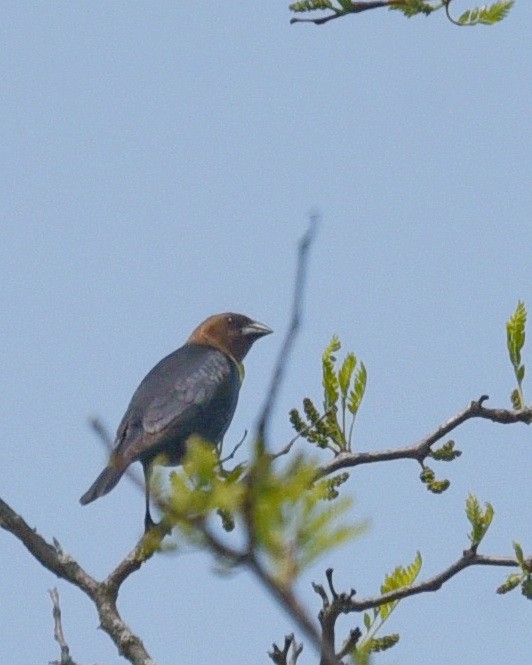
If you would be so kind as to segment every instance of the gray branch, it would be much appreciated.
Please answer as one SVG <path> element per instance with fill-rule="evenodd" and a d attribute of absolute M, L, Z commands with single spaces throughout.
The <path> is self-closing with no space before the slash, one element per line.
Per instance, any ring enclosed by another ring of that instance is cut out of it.
<path fill-rule="evenodd" d="M 109 635 L 120 653 L 134 665 L 155 665 L 138 636 L 133 633 L 121 618 L 116 605 L 117 585 L 112 583 L 121 577 L 115 573 L 115 578 L 111 577 L 111 583 L 97 581 L 84 570 L 73 558 L 63 551 L 58 542 L 49 543 L 33 529 L 6 503 L 0 498 L 0 527 L 13 534 L 26 548 L 35 559 L 56 576 L 69 582 L 81 590 L 94 602 L 99 615 L 101 628 Z M 131 572 L 141 565 L 132 553 L 126 560 L 128 564 L 123 563 L 124 569 L 120 568 L 123 580 Z M 135 550 L 137 559 L 141 558 L 141 542 Z"/>
<path fill-rule="evenodd" d="M 532 420 L 532 407 L 525 408 L 520 410 L 512 410 L 484 407 L 483 403 L 488 399 L 488 395 L 483 395 L 476 401 L 472 401 L 469 406 L 442 424 L 433 432 L 429 434 L 413 445 L 400 448 L 369 452 L 341 452 L 334 459 L 320 467 L 319 477 L 327 476 L 339 470 L 366 464 L 402 459 L 412 459 L 421 463 L 428 455 L 432 446 L 460 425 L 466 421 L 475 418 L 485 419 L 500 424 L 510 424 L 519 423 L 530 424 Z"/>

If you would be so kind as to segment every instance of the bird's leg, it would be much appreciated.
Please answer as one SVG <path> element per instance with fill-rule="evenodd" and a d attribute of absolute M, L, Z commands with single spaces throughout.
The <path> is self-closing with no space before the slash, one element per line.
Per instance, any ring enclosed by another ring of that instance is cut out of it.
<path fill-rule="evenodd" d="M 145 481 L 145 519 L 144 517 L 145 533 L 155 526 L 155 523 L 152 518 L 150 512 L 150 483 L 152 467 L 151 461 L 143 461 L 143 465 Z"/>

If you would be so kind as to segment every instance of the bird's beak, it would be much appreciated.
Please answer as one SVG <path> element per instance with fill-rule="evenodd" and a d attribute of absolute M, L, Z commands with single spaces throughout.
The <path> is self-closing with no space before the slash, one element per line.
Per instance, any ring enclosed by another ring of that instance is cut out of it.
<path fill-rule="evenodd" d="M 248 336 L 258 338 L 272 333 L 274 331 L 264 324 L 259 322 L 253 321 L 245 325 L 241 330 L 241 335 Z"/>

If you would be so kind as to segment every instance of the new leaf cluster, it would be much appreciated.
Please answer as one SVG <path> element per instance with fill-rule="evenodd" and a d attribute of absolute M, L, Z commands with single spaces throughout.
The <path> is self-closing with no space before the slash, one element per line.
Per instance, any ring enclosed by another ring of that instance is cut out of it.
<path fill-rule="evenodd" d="M 335 334 L 322 355 L 323 411 L 319 411 L 312 400 L 308 397 L 303 400 L 303 411 L 306 422 L 297 409 L 290 410 L 290 421 L 299 435 L 322 448 L 328 448 L 336 454 L 345 451 L 351 451 L 355 419 L 364 396 L 367 380 L 367 372 L 363 363 L 358 364 L 356 356 L 352 353 L 348 353 L 341 365 L 337 367 L 337 358 L 335 354 L 341 349 L 341 342 Z"/>

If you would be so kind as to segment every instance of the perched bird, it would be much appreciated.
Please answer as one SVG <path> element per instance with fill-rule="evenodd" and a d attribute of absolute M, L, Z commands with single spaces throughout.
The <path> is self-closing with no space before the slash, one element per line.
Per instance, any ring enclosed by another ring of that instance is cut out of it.
<path fill-rule="evenodd" d="M 84 505 L 110 492 L 116 485 L 129 465 L 140 460 L 144 469 L 146 500 L 145 525 L 146 531 L 154 524 L 149 510 L 149 484 L 151 467 L 155 458 L 162 453 L 164 457 L 162 464 L 172 466 L 180 464 L 186 451 L 187 441 L 191 436 L 196 435 L 215 444 L 221 441 L 230 424 L 236 407 L 243 374 L 241 362 L 256 340 L 273 332 L 270 328 L 243 315 L 232 313 L 224 313 L 209 317 L 195 329 L 184 345 L 160 361 L 144 378 L 135 392 L 118 428 L 110 462 L 79 501 Z"/>

